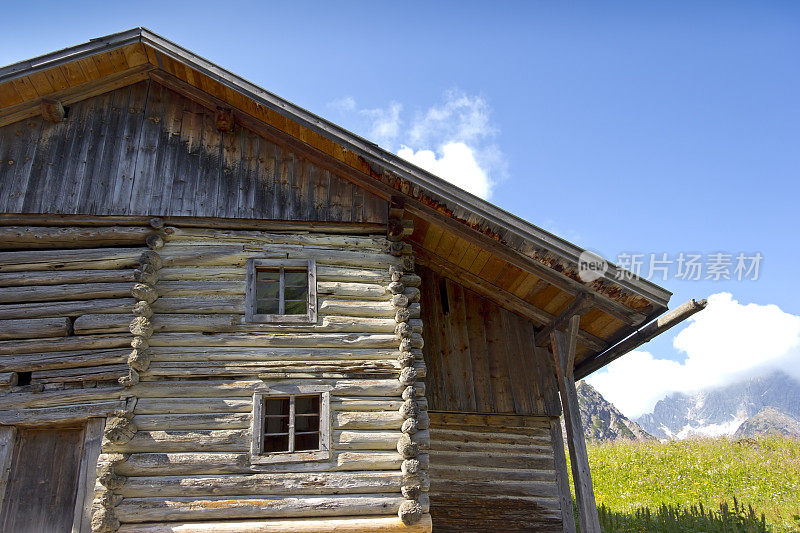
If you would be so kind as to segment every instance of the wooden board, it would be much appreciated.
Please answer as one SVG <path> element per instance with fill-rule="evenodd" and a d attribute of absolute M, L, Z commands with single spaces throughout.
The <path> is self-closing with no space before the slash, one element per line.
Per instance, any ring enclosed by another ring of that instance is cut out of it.
<path fill-rule="evenodd" d="M 432 411 L 430 415 L 431 446 L 430 450 L 431 512 L 435 531 L 562 531 L 561 510 L 550 433 L 550 418 L 542 416 L 475 415 Z"/>
<path fill-rule="evenodd" d="M 534 352 L 534 331 L 532 323 L 425 267 L 418 267 L 417 271 L 423 280 L 421 310 L 425 331 L 425 344 L 423 351 L 428 370 L 426 381 L 429 401 L 432 409 L 450 411 L 490 413 L 543 414 L 550 416 L 559 416 L 560 408 L 556 383 L 549 360 Z"/>
<path fill-rule="evenodd" d="M 74 508 L 78 483 L 80 461 L 83 443 L 83 428 L 78 428 L 60 429 L 19 429 L 14 449 L 10 474 L 0 521 L 0 530 L 22 533 L 58 532 L 70 532 L 72 528 Z"/>
<path fill-rule="evenodd" d="M 365 223 L 386 223 L 386 204 L 380 198 L 354 186 L 351 182 L 291 151 L 289 147 L 276 144 L 239 125 L 229 134 L 216 130 L 213 111 L 153 81 L 143 81 L 71 104 L 66 121 L 54 124 L 35 116 L 0 128 L 0 212 L 15 213 L 188 216 Z"/>

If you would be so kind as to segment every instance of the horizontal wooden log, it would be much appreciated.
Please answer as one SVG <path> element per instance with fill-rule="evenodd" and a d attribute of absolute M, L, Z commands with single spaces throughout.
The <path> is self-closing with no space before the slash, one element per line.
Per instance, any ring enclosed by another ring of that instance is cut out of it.
<path fill-rule="evenodd" d="M 333 445 L 335 449 L 342 450 L 391 450 L 396 449 L 398 440 L 402 434 L 398 428 L 393 431 L 371 431 L 355 430 L 333 431 Z"/>
<path fill-rule="evenodd" d="M 11 287 L 95 283 L 133 283 L 134 279 L 133 269 L 121 269 L 119 270 L 63 270 L 23 272 L 0 272 L 0 287 Z"/>
<path fill-rule="evenodd" d="M 250 346 L 273 347 L 356 348 L 373 348 L 380 349 L 395 348 L 399 345 L 395 335 L 371 333 L 306 333 L 299 335 L 288 333 L 233 333 L 213 335 L 198 335 L 194 333 L 155 333 L 149 341 L 151 346 L 202 346 L 206 347 L 227 346 L 233 346 L 246 347 Z"/>
<path fill-rule="evenodd" d="M 243 297 L 240 295 L 235 297 L 165 297 L 161 297 L 152 304 L 152 308 L 155 313 L 183 313 L 206 314 L 212 313 L 233 314 L 239 314 L 241 315 L 245 313 L 245 302 Z"/>
<path fill-rule="evenodd" d="M 424 514 L 420 522 L 413 525 L 406 525 L 396 516 L 368 518 L 345 517 L 341 518 L 331 517 L 307 519 L 287 519 L 263 521 L 249 521 L 179 522 L 150 524 L 141 523 L 120 526 L 119 533 L 282 533 L 361 533 L 365 532 L 384 533 L 430 533 L 432 529 L 431 514 Z"/>
<path fill-rule="evenodd" d="M 79 247 L 84 248 L 112 246 L 123 246 L 143 245 L 146 237 L 150 232 L 150 228 L 113 226 L 109 227 L 47 227 L 25 226 L 0 226 L 0 249 L 41 249 Z"/>
<path fill-rule="evenodd" d="M 129 368 L 127 364 L 108 365 L 50 370 L 46 370 L 38 371 L 33 374 L 33 382 L 40 383 L 56 383 L 79 382 L 108 381 L 116 381 L 120 378 L 128 374 Z"/>
<path fill-rule="evenodd" d="M 428 467 L 428 473 L 433 485 L 437 480 L 446 479 L 467 482 L 491 482 L 501 480 L 512 482 L 532 482 L 551 483 L 555 484 L 556 480 L 555 470 L 539 469 L 509 469 L 488 467 L 484 468 L 475 468 L 468 465 L 440 465 L 435 462 Z"/>
<path fill-rule="evenodd" d="M 245 293 L 246 282 L 245 279 L 231 280 L 208 280 L 186 281 L 182 280 L 176 281 L 164 281 L 163 278 L 156 283 L 156 288 L 160 297 L 172 298 L 181 297 L 194 297 L 203 295 L 210 296 L 230 296 L 243 297 Z"/>
<path fill-rule="evenodd" d="M 335 472 L 197 476 L 171 476 L 129 477 L 117 492 L 125 498 L 136 497 L 180 497 L 203 496 L 256 495 L 265 494 L 290 495 L 356 494 L 363 493 L 398 493 L 402 478 L 401 471 L 376 471 L 374 472 Z"/>
<path fill-rule="evenodd" d="M 17 385 L 18 381 L 18 376 L 16 372 L 0 372 L 0 387 L 5 388 Z"/>
<path fill-rule="evenodd" d="M 211 430 L 207 429 L 189 430 L 165 430 L 139 431 L 127 442 L 115 444 L 109 444 L 104 450 L 108 452 L 135 453 L 152 452 L 161 452 L 165 453 L 193 451 L 216 452 L 232 451 L 237 452 L 245 452 L 250 449 L 251 433 L 249 429 L 227 429 Z"/>
<path fill-rule="evenodd" d="M 237 413 L 164 414 L 142 415 L 134 415 L 133 424 L 141 431 L 163 431 L 186 430 L 229 429 L 247 429 L 251 428 L 252 417 L 250 412 Z"/>
<path fill-rule="evenodd" d="M 217 347 L 213 348 L 193 347 L 173 347 L 151 347 L 153 361 L 190 361 L 194 360 L 217 361 L 255 361 L 259 362 L 278 361 L 324 361 L 359 360 L 396 360 L 399 354 L 396 350 L 361 349 L 310 348 Z"/>
<path fill-rule="evenodd" d="M 259 380 L 204 380 L 202 381 L 153 381 L 143 382 L 129 389 L 132 395 L 142 398 L 232 398 L 251 397 L 256 385 L 263 382 Z M 331 395 L 336 396 L 351 396 L 378 397 L 385 398 L 388 402 L 390 397 L 399 397 L 404 388 L 397 379 L 369 380 L 346 379 L 342 380 L 306 379 L 282 383 L 275 387 L 282 387 L 289 391 L 301 384 L 308 385 L 326 385 L 331 387 Z"/>
<path fill-rule="evenodd" d="M 104 417 L 117 410 L 125 409 L 125 401 L 100 402 L 84 403 L 77 405 L 31 409 L 0 410 L 0 424 L 9 425 L 42 426 L 73 423 L 84 421 L 87 417 Z"/>
<path fill-rule="evenodd" d="M 330 461 L 321 461 L 264 465 L 251 465 L 249 453 L 214 452 L 176 453 L 138 453 L 130 454 L 127 459 L 115 466 L 115 474 L 122 476 L 152 476 L 167 475 L 171 476 L 233 474 L 265 472 L 304 472 L 337 471 L 399 470 L 403 459 L 397 452 L 336 452 Z"/>
<path fill-rule="evenodd" d="M 360 265 L 357 267 L 353 265 L 345 266 L 330 266 L 317 264 L 317 280 L 323 282 L 352 282 L 382 285 L 388 285 L 390 280 L 387 268 L 373 269 L 375 268 L 366 268 Z"/>
<path fill-rule="evenodd" d="M 71 323 L 68 318 L 61 317 L 57 318 L 43 318 L 0 320 L 0 340 L 40 338 L 51 337 L 65 337 L 69 335 Z"/>
<path fill-rule="evenodd" d="M 85 300 L 103 298 L 122 298 L 130 296 L 131 283 L 83 283 L 81 284 L 72 284 L 37 286 L 11 287 L 0 288 L 0 303 L 44 302 L 68 300 Z"/>
<path fill-rule="evenodd" d="M 458 426 L 478 428 L 482 431 L 488 427 L 495 427 L 508 432 L 515 432 L 510 428 L 532 428 L 539 431 L 541 435 L 549 437 L 549 417 L 541 415 L 517 415 L 511 414 L 505 415 L 495 414 L 464 413 L 434 411 L 430 413 L 432 423 L 445 429 L 450 429 L 454 426 Z M 522 435 L 530 435 L 533 429 L 526 429 L 516 432 Z"/>
<path fill-rule="evenodd" d="M 444 428 L 436 425 L 432 418 L 431 423 L 436 429 L 437 440 L 442 441 L 450 441 L 461 442 L 468 440 L 475 442 L 486 443 L 495 442 L 505 444 L 546 445 L 551 441 L 545 434 L 525 435 L 505 432 L 500 429 L 489 431 L 475 432 L 474 428 L 464 429 L 460 429 L 457 427 L 450 427 Z"/>
<path fill-rule="evenodd" d="M 37 392 L 28 392 L 18 391 L 0 396 L 0 410 L 9 410 L 25 408 L 39 408 L 56 407 L 74 404 L 94 402 L 100 400 L 118 400 L 123 389 L 119 386 L 66 389 Z"/>
<path fill-rule="evenodd" d="M 45 270 L 120 269 L 128 269 L 137 267 L 139 263 L 138 259 L 142 252 L 142 248 L 102 248 L 100 249 L 79 249 L 59 250 L 57 254 L 50 250 L 32 251 L 0 252 L 0 272 L 41 271 Z"/>
<path fill-rule="evenodd" d="M 58 338 L 42 338 L 7 341 L 0 341 L 0 356 L 5 355 L 28 354 L 35 353 L 69 351 L 115 348 L 129 346 L 131 341 L 130 333 L 125 335 L 104 335 Z"/>
<path fill-rule="evenodd" d="M 506 497 L 521 497 L 553 499 L 559 497 L 558 487 L 554 481 L 511 481 L 503 478 L 504 471 L 495 471 L 497 479 L 490 481 L 455 480 L 447 478 L 435 478 L 431 480 L 430 491 L 435 494 L 448 493 L 456 493 L 464 495 L 487 496 L 496 495 Z"/>
<path fill-rule="evenodd" d="M 286 332 L 284 336 L 294 334 L 305 336 L 307 332 L 316 332 L 319 336 L 326 332 L 337 333 L 393 333 L 396 327 L 395 319 L 330 316 L 322 317 L 318 324 L 309 325 L 273 324 L 258 324 L 246 322 L 244 315 L 220 314 L 157 314 L 150 318 L 154 332 L 206 332 L 210 331 L 222 333 L 231 332 Z M 74 323 L 74 330 L 77 335 L 123 332 L 128 330 L 132 317 L 127 314 L 91 314 L 78 317 Z"/>
<path fill-rule="evenodd" d="M 206 266 L 204 267 L 168 267 L 160 269 L 158 275 L 161 281 L 243 281 L 247 278 L 244 266 L 230 267 L 219 266 L 215 267 Z M 365 283 L 381 285 L 387 285 L 390 281 L 387 268 L 372 268 L 348 266 L 330 266 L 317 264 L 317 280 L 328 282 L 346 282 Z"/>
<path fill-rule="evenodd" d="M 59 302 L 48 302 L 44 304 L 39 302 L 29 303 L 0 305 L 0 319 L 38 318 L 53 317 L 75 317 L 85 314 L 110 313 L 130 313 L 135 302 L 134 298 L 110 298 L 108 299 L 93 299 Z"/>
<path fill-rule="evenodd" d="M 23 354 L 11 356 L 0 356 L 0 371 L 10 371 L 19 372 L 49 370 L 124 363 L 131 350 L 124 348 L 107 350 L 85 350 L 65 352 L 51 352 L 32 354 Z"/>
<path fill-rule="evenodd" d="M 506 454 L 482 451 L 478 452 L 442 452 L 431 448 L 430 455 L 433 462 L 441 466 L 462 466 L 510 469 L 524 469 L 545 470 L 553 468 L 553 456 L 546 454 L 528 454 L 524 455 L 514 454 Z"/>
<path fill-rule="evenodd" d="M 182 246 L 174 245 L 165 247 L 159 252 L 164 261 L 164 267 L 208 266 L 236 267 L 243 266 L 250 257 L 285 259 L 287 255 L 291 258 L 315 259 L 318 263 L 336 266 L 348 266 L 357 265 L 369 268 L 387 268 L 391 264 L 402 267 L 402 258 L 396 258 L 387 254 L 375 253 L 364 253 L 356 251 L 346 251 L 313 247 L 308 247 L 281 245 L 270 246 L 268 252 L 261 249 L 246 250 L 246 246 L 242 245 Z M 0 264 L 2 264 L 3 255 L 0 255 Z"/>
<path fill-rule="evenodd" d="M 321 316 L 332 315 L 341 315 L 359 317 L 394 317 L 396 313 L 396 309 L 388 300 L 384 301 L 363 301 L 334 298 L 325 298 L 323 297 L 318 299 L 318 311 Z"/>
<path fill-rule="evenodd" d="M 138 398 L 135 409 L 135 414 L 147 414 L 204 413 L 221 412 L 228 413 L 252 411 L 253 405 L 251 398 Z"/>
<path fill-rule="evenodd" d="M 328 282 L 317 282 L 317 293 L 321 295 L 331 295 L 339 297 L 351 297 L 358 298 L 387 300 L 390 295 L 388 288 L 382 285 L 362 283 Z"/>
<path fill-rule="evenodd" d="M 206 377 L 247 376 L 270 374 L 276 374 L 282 379 L 295 375 L 299 378 L 306 377 L 332 377 L 337 376 L 342 378 L 365 375 L 377 377 L 396 376 L 400 370 L 400 365 L 397 361 L 367 360 L 323 361 L 265 362 L 249 361 L 245 362 L 192 360 L 163 362 L 159 361 L 151 362 L 145 374 L 149 376 L 191 377 L 195 378 Z"/>
<path fill-rule="evenodd" d="M 386 515 L 397 511 L 403 500 L 402 496 L 377 495 L 349 495 L 305 496 L 300 497 L 275 495 L 256 497 L 208 497 L 203 499 L 178 497 L 168 499 L 154 498 L 125 498 L 115 509 L 115 514 L 121 522 L 132 522 L 190 520 L 197 520 L 282 517 Z"/>
<path fill-rule="evenodd" d="M 382 251 L 385 242 L 384 238 L 373 236 L 330 235 L 297 232 L 293 233 L 273 233 L 250 231 L 238 231 L 198 228 L 170 227 L 165 229 L 166 235 L 165 242 L 183 245 L 220 245 L 221 243 L 247 245 L 286 245 L 343 248 L 352 248 L 376 251 Z"/>
<path fill-rule="evenodd" d="M 403 418 L 396 409 L 391 411 L 359 412 L 338 411 L 333 414 L 333 427 L 337 429 L 346 429 L 351 430 L 355 429 L 368 430 L 391 429 L 395 430 L 399 429 L 403 422 Z"/>

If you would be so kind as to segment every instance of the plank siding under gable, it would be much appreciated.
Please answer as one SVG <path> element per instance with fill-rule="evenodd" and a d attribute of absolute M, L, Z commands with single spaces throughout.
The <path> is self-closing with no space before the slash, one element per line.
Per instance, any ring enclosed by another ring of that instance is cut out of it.
<path fill-rule="evenodd" d="M 365 223 L 386 223 L 385 201 L 292 150 L 287 146 L 278 145 L 239 125 L 230 134 L 217 131 L 214 111 L 156 82 L 146 80 L 70 104 L 67 120 L 51 124 L 38 116 L 0 127 L 0 212 L 117 215 L 153 215 Z"/>

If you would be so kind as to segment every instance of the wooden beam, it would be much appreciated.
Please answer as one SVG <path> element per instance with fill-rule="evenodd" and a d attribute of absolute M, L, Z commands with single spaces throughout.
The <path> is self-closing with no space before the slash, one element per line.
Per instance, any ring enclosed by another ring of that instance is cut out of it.
<path fill-rule="evenodd" d="M 0 426 L 0 508 L 5 508 L 4 501 L 4 497 L 10 472 L 16 435 L 16 428 L 12 426 Z"/>
<path fill-rule="evenodd" d="M 573 372 L 575 353 L 580 316 L 573 316 L 570 321 L 566 334 L 556 330 L 551 332 L 552 359 L 555 369 L 562 403 L 576 497 L 581 533 L 601 533 L 588 460 L 585 437 L 582 426 Z"/>
<path fill-rule="evenodd" d="M 233 131 L 234 127 L 234 115 L 232 109 L 224 107 L 218 106 L 215 115 L 215 126 L 218 131 L 229 133 Z"/>
<path fill-rule="evenodd" d="M 464 269 L 424 249 L 417 247 L 414 251 L 415 258 L 422 264 L 427 266 L 501 306 L 529 319 L 539 326 L 545 326 L 555 320 L 554 316 L 509 292 L 494 285 Z M 579 337 L 580 343 L 594 351 L 606 349 L 598 347 L 609 346 L 604 340 L 585 331 L 579 331 Z"/>
<path fill-rule="evenodd" d="M 703 299 L 699 301 L 692 299 L 648 324 L 639 330 L 603 352 L 595 356 L 582 361 L 575 370 L 576 379 L 581 379 L 625 354 L 635 349 L 705 308 L 708 300 Z"/>
<path fill-rule="evenodd" d="M 545 326 L 541 331 L 537 333 L 537 346 L 546 346 L 550 341 L 550 332 L 558 329 L 562 329 L 567 322 L 575 315 L 581 316 L 589 310 L 593 301 L 591 295 L 584 293 L 578 295 L 569 306 Z"/>

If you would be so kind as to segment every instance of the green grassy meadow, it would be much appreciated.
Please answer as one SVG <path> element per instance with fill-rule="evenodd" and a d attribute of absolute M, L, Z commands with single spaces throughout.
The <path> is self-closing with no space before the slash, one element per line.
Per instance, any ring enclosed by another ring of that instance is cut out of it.
<path fill-rule="evenodd" d="M 756 439 L 694 439 L 662 443 L 621 441 L 602 444 L 590 444 L 588 450 L 596 498 L 605 531 L 800 531 L 800 439 L 765 437 Z M 764 517 L 764 527 L 760 527 L 762 513 Z"/>

